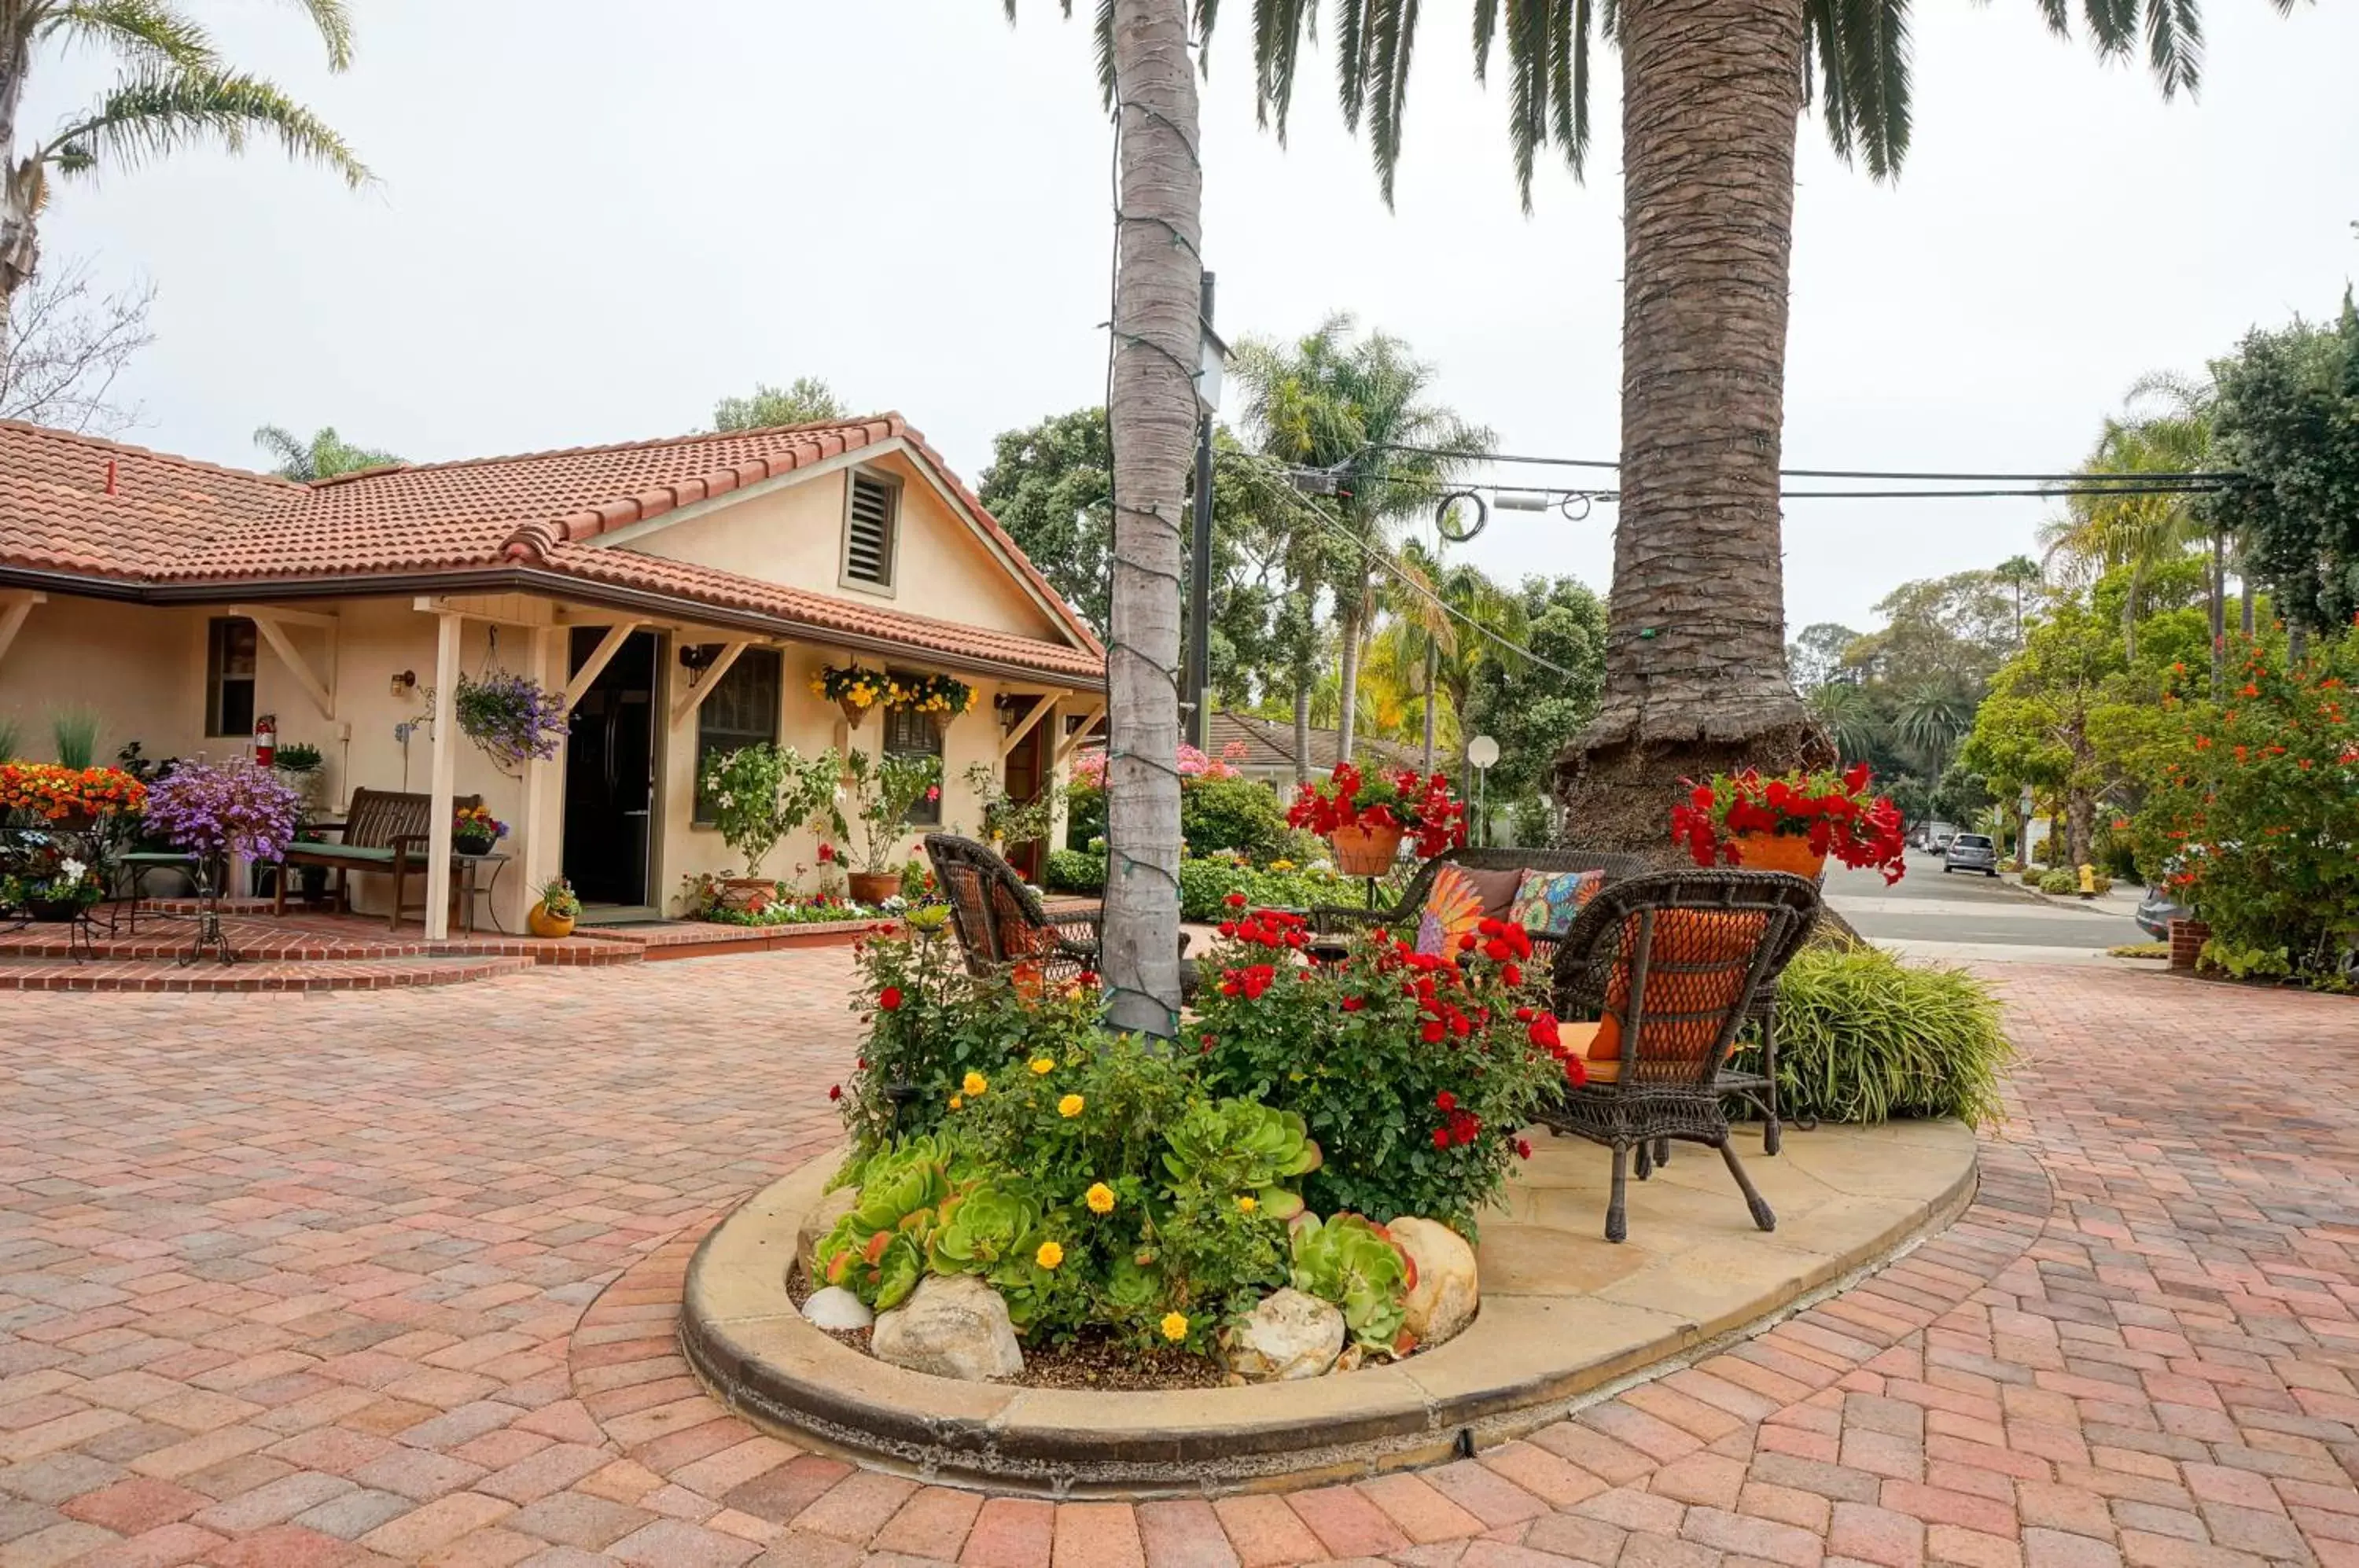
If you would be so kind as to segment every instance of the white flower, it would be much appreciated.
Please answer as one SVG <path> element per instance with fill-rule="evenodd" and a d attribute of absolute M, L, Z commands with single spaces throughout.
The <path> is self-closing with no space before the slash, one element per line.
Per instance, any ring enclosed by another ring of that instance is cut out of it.
<path fill-rule="evenodd" d="M 724 791 L 715 795 L 716 804 L 724 810 L 734 807 L 734 794 Z"/>
<path fill-rule="evenodd" d="M 63 882 L 69 885 L 78 885 L 84 877 L 87 868 L 83 863 L 72 857 L 67 857 L 60 861 L 59 867 L 59 876 Z"/>

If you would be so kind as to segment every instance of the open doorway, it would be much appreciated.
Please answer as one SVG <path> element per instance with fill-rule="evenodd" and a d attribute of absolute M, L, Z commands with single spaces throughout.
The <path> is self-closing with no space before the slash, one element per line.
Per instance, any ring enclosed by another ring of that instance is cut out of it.
<path fill-rule="evenodd" d="M 1049 757 L 1046 743 L 1051 725 L 1038 722 L 1018 739 L 1006 758 L 1003 786 L 1010 800 L 1021 804 L 1033 800 L 1049 783 Z M 1004 846 L 1009 863 L 1028 881 L 1037 884 L 1041 877 L 1046 844 L 1038 840 Z M 1014 722 L 1022 723 L 1034 705 L 1048 699 L 1037 696 L 1010 698 Z"/>
<path fill-rule="evenodd" d="M 652 631 L 630 635 L 572 710 L 567 757 L 562 858 L 564 873 L 585 906 L 604 906 L 612 912 L 645 912 L 650 904 L 656 787 L 656 722 L 659 639 Z M 604 637 L 603 627 L 576 627 L 571 632 L 570 672 L 582 669 Z"/>

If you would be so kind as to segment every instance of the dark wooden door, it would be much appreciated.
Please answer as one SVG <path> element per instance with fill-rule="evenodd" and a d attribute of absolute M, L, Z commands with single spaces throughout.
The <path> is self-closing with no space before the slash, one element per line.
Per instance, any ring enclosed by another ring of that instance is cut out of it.
<path fill-rule="evenodd" d="M 641 631 L 627 638 L 572 711 L 567 760 L 563 855 L 564 873 L 584 903 L 638 906 L 649 903 L 654 796 L 658 637 Z M 603 637 L 602 627 L 573 628 L 570 670 L 582 669 Z"/>
<path fill-rule="evenodd" d="M 1051 721 L 1043 719 L 1018 741 L 1005 761 L 1004 786 L 1011 800 L 1021 803 L 1032 800 L 1048 782 L 1049 756 L 1046 748 Z M 1045 845 L 1040 840 L 1005 846 L 1009 863 L 1028 881 L 1038 883 Z M 1015 715 L 1019 724 L 1030 712 L 1028 705 Z M 1022 700 L 1031 704 L 1042 699 L 1033 698 Z"/>

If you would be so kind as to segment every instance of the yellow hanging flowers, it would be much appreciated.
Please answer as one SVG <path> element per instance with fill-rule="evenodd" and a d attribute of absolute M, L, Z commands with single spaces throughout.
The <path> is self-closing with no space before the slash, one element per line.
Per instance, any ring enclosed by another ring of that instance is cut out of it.
<path fill-rule="evenodd" d="M 1053 1071 L 1058 1064 L 1053 1059 L 1045 1057 L 1032 1059 L 1027 1064 L 1031 1072 L 1037 1075 L 1045 1075 Z"/>
<path fill-rule="evenodd" d="M 1190 1329 L 1190 1321 L 1187 1316 L 1175 1311 L 1166 1314 L 1160 1322 L 1159 1327 L 1166 1340 L 1177 1344 L 1185 1340 Z"/>
<path fill-rule="evenodd" d="M 1116 1206 L 1116 1196 L 1108 1185 L 1101 1181 L 1093 1184 L 1085 1192 L 1084 1199 L 1087 1207 L 1093 1213 L 1102 1215 L 1109 1213 Z"/>
<path fill-rule="evenodd" d="M 1085 1108 L 1085 1100 L 1080 1094 L 1068 1094 L 1058 1102 L 1058 1110 L 1060 1116 L 1069 1119 L 1079 1116 Z"/>
<path fill-rule="evenodd" d="M 984 1094 L 989 1087 L 988 1080 L 979 1072 L 970 1071 L 963 1077 L 962 1088 L 967 1097 L 979 1097 Z"/>
<path fill-rule="evenodd" d="M 1064 1258 L 1064 1250 L 1058 1242 L 1049 1241 L 1042 1243 L 1035 1254 L 1036 1264 L 1045 1269 L 1053 1270 L 1060 1265 Z"/>

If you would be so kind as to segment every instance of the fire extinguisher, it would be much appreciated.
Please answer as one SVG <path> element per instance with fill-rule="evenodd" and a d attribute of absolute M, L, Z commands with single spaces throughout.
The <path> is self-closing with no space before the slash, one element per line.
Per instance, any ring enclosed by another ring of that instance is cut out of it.
<path fill-rule="evenodd" d="M 277 735 L 275 715 L 265 713 L 255 718 L 253 740 L 254 762 L 258 767 L 266 768 L 274 766 Z"/>

